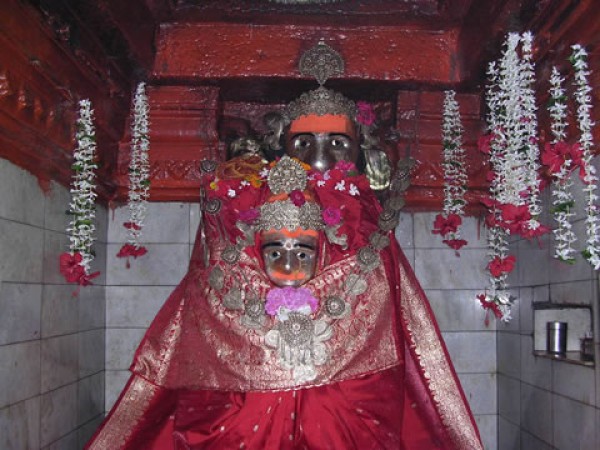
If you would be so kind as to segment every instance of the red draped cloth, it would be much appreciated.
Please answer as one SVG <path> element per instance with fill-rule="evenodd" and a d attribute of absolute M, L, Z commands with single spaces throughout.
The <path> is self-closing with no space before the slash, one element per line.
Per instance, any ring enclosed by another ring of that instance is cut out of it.
<path fill-rule="evenodd" d="M 149 328 L 134 357 L 131 377 L 111 412 L 86 448 L 93 449 L 235 449 L 266 450 L 304 449 L 475 450 L 483 448 L 475 424 L 426 298 L 393 235 L 389 232 L 390 244 L 379 252 L 379 265 L 364 276 L 367 289 L 355 297 L 349 317 L 332 322 L 332 337 L 326 341 L 329 357 L 310 381 L 296 381 L 265 346 L 264 334 L 242 325 L 239 312 L 222 307 L 229 292 L 243 280 L 242 298 L 258 294 L 261 299 L 271 286 L 262 269 L 257 245 L 245 249 L 237 265 L 224 264 L 221 257 L 228 243 L 234 243 L 242 231 L 236 228 L 239 212 L 261 204 L 268 192 L 257 196 L 255 191 L 240 191 L 233 200 L 223 189 L 209 190 L 208 200 L 218 199 L 223 206 L 216 215 L 205 214 L 187 275 L 169 298 Z M 321 261 L 316 277 L 306 285 L 319 299 L 332 292 L 342 292 L 349 276 L 357 273 L 357 250 L 368 244 L 370 235 L 378 229 L 377 218 L 381 210 L 372 192 L 360 185 L 362 195 L 342 198 L 339 190 L 316 191 L 320 205 L 344 205 L 344 224 L 339 231 L 348 237 L 348 251 L 326 242 L 321 249 Z M 214 187 L 214 179 L 210 176 L 205 185 Z M 215 267 L 221 277 L 215 282 Z"/>

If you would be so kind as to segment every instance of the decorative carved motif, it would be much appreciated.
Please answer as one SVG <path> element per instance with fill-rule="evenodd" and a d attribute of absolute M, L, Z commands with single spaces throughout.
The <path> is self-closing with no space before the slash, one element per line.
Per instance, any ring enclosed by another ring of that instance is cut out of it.
<path fill-rule="evenodd" d="M 332 76 L 344 74 L 345 64 L 341 54 L 336 51 L 322 40 L 320 40 L 317 45 L 304 53 L 300 59 L 299 64 L 299 70 L 302 75 L 309 76 L 313 76 L 321 86 Z M 295 3 L 303 3 L 298 1 Z"/>

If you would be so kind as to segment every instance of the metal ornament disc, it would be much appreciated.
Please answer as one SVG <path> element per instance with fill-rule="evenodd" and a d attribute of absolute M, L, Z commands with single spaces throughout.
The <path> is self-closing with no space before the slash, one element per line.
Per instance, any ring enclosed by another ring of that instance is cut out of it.
<path fill-rule="evenodd" d="M 222 204 L 220 200 L 216 198 L 212 198 L 206 202 L 205 207 L 206 212 L 213 215 L 218 213 L 221 209 Z"/>
<path fill-rule="evenodd" d="M 344 315 L 346 311 L 346 303 L 339 297 L 333 296 L 326 299 L 325 304 L 325 309 L 328 315 L 334 318 L 340 317 Z"/>
<path fill-rule="evenodd" d="M 232 265 L 237 263 L 239 261 L 241 254 L 240 256 L 240 251 L 233 245 L 229 244 L 223 251 L 221 254 L 221 259 L 227 263 Z"/>
<path fill-rule="evenodd" d="M 282 339 L 289 345 L 294 347 L 309 343 L 312 339 L 314 332 L 314 324 L 310 317 L 303 314 L 294 312 L 290 314 L 288 319 L 280 323 L 278 327 Z"/>
<path fill-rule="evenodd" d="M 305 52 L 300 59 L 299 64 L 299 70 L 302 75 L 314 77 L 321 86 L 331 77 L 335 75 L 340 75 L 344 73 L 345 67 L 344 60 L 340 54 L 322 40 L 320 40 L 317 45 Z"/>
<path fill-rule="evenodd" d="M 200 167 L 203 173 L 211 173 L 215 171 L 218 164 L 216 161 L 212 160 L 204 160 L 200 162 Z"/>

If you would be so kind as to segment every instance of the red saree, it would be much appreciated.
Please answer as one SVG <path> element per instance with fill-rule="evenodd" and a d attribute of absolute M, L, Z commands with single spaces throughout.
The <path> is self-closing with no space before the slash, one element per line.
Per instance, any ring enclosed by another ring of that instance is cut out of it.
<path fill-rule="evenodd" d="M 483 448 L 472 416 L 427 301 L 409 265 L 390 232 L 390 243 L 379 251 L 376 263 L 360 273 L 357 252 L 369 244 L 369 238 L 378 228 L 377 218 L 381 210 L 370 190 L 360 187 L 361 195 L 349 197 L 335 190 L 315 191 L 321 205 L 344 204 L 344 223 L 340 231 L 348 237 L 348 251 L 324 241 L 317 275 L 305 285 L 321 300 L 334 293 L 348 297 L 349 314 L 328 324 L 329 333 L 322 339 L 327 356 L 310 377 L 296 378 L 276 358 L 261 329 L 271 326 L 262 318 L 248 325 L 248 312 L 231 305 L 233 291 L 247 303 L 254 298 L 263 298 L 270 285 L 264 273 L 256 246 L 246 247 L 235 263 L 224 263 L 222 256 L 243 231 L 235 227 L 240 212 L 263 202 L 265 193 L 241 189 L 233 199 L 227 190 L 212 189 L 207 200 L 219 199 L 217 213 L 205 215 L 204 226 L 199 232 L 189 271 L 158 314 L 138 348 L 131 368 L 133 375 L 101 428 L 87 445 L 89 449 L 239 449 L 265 450 L 304 449 L 474 450 Z M 364 289 L 351 292 L 356 283 L 348 287 L 348 278 L 361 274 Z"/>

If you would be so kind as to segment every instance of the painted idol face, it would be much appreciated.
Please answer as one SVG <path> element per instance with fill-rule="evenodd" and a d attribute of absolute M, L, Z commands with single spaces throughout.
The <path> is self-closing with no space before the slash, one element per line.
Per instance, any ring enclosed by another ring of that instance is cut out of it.
<path fill-rule="evenodd" d="M 261 250 L 267 276 L 276 285 L 280 287 L 290 286 L 295 287 L 301 286 L 314 276 L 318 254 L 318 232 L 300 229 L 293 232 L 285 230 L 262 231 L 261 236 Z"/>

